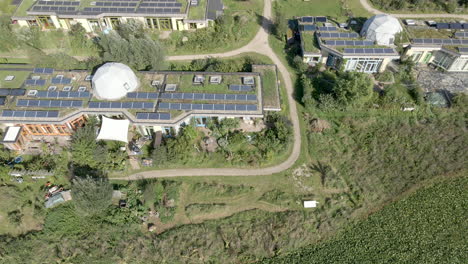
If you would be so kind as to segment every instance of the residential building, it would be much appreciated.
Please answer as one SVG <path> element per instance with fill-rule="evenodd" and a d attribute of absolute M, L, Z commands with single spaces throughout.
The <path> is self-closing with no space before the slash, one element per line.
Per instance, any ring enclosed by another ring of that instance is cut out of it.
<path fill-rule="evenodd" d="M 399 20 L 387 15 L 378 15 L 369 19 L 363 26 L 360 34 L 353 30 L 353 19 L 350 23 L 351 30 L 344 28 L 345 24 L 338 25 L 334 22 L 328 21 L 326 17 L 303 17 L 299 18 L 299 30 L 301 38 L 301 45 L 304 61 L 305 62 L 313 65 L 319 62 L 324 63 L 326 66 L 337 69 L 343 68 L 346 71 L 354 71 L 370 73 L 375 73 L 384 71 L 388 63 L 392 60 L 401 58 L 394 46 L 395 35 L 402 31 Z"/>
<path fill-rule="evenodd" d="M 417 64 L 429 64 L 448 72 L 468 72 L 468 24 L 462 21 L 459 23 L 450 23 L 430 21 L 415 21 L 415 23 L 406 27 L 410 40 L 410 44 L 406 47 L 404 55 L 410 58 Z"/>
<path fill-rule="evenodd" d="M 13 22 L 22 26 L 38 26 L 44 29 L 69 29 L 73 25 L 79 23 L 85 28 L 87 32 L 97 32 L 114 29 L 120 24 L 132 20 L 136 20 L 142 22 L 147 28 L 162 30 L 182 30 L 197 29 L 206 27 L 223 13 L 223 5 L 221 0 L 98 0 L 94 1 L 78 0 L 63 0 L 59 1 L 51 0 L 22 0 L 12 17 Z"/>
<path fill-rule="evenodd" d="M 119 63 L 107 63 L 93 73 L 78 70 L 68 71 L 45 68 L 27 69 L 0 69 L 0 90 L 1 100 L 0 127 L 5 131 L 2 143 L 9 149 L 20 151 L 28 148 L 28 143 L 48 137 L 58 138 L 67 138 L 91 116 L 98 116 L 101 120 L 105 116 L 115 119 L 128 120 L 131 129 L 143 135 L 152 135 L 160 130 L 165 135 L 175 133 L 182 127 L 192 122 L 199 126 L 205 126 L 209 119 L 239 118 L 246 122 L 253 122 L 253 118 L 263 118 L 266 111 L 281 111 L 276 65 L 253 65 L 253 72 L 230 73 L 210 72 L 172 72 L 168 71 L 154 72 L 145 71 L 136 73 L 127 66 Z"/>

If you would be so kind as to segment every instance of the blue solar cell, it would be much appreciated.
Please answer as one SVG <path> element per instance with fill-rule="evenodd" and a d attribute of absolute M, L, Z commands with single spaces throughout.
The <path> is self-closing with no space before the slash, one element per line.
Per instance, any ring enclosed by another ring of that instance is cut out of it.
<path fill-rule="evenodd" d="M 154 103 L 146 102 L 143 103 L 143 108 L 148 109 L 154 108 Z"/>
<path fill-rule="evenodd" d="M 194 95 L 194 100 L 204 100 L 204 94 L 196 93 Z"/>
<path fill-rule="evenodd" d="M 44 68 L 44 74 L 52 74 L 54 71 L 54 69 L 50 68 Z"/>
<path fill-rule="evenodd" d="M 249 111 L 257 111 L 257 105 L 253 104 L 250 104 L 246 106 L 246 110 Z"/>
<path fill-rule="evenodd" d="M 61 102 L 61 107 L 71 107 L 72 105 L 72 101 L 67 101 L 65 100 Z"/>
<path fill-rule="evenodd" d="M 213 110 L 214 106 L 213 104 L 203 104 L 203 110 Z"/>
<path fill-rule="evenodd" d="M 18 100 L 16 106 L 23 107 L 27 106 L 28 104 L 28 100 Z"/>
<path fill-rule="evenodd" d="M 61 83 L 64 84 L 70 84 L 71 83 L 71 79 L 69 78 L 62 78 Z"/>
<path fill-rule="evenodd" d="M 13 111 L 11 110 L 3 110 L 2 112 L 2 116 L 5 117 L 12 117 L 13 115 Z"/>
<path fill-rule="evenodd" d="M 236 100 L 241 101 L 245 101 L 247 100 L 247 96 L 244 94 L 237 94 L 236 96 Z"/>
<path fill-rule="evenodd" d="M 170 120 L 171 118 L 171 117 L 170 113 L 160 113 L 159 116 L 160 114 L 159 118 L 162 120 Z"/>
<path fill-rule="evenodd" d="M 158 99 L 158 93 L 148 93 L 148 99 Z"/>
<path fill-rule="evenodd" d="M 141 102 L 133 102 L 132 108 L 136 109 L 140 109 L 143 108 L 143 103 Z"/>
<path fill-rule="evenodd" d="M 159 108 L 164 109 L 169 109 L 169 103 L 168 103 L 163 102 L 159 103 Z"/>
<path fill-rule="evenodd" d="M 36 84 L 34 85 L 39 86 L 44 86 L 46 84 L 46 80 L 40 79 L 41 80 L 36 80 Z"/>
<path fill-rule="evenodd" d="M 214 110 L 223 111 L 224 111 L 225 105 L 226 104 L 214 104 Z"/>
<path fill-rule="evenodd" d="M 241 87 L 241 91 L 251 91 L 253 88 L 253 86 L 247 85 L 242 85 Z"/>
<path fill-rule="evenodd" d="M 241 104 L 237 104 L 236 107 L 236 111 L 246 111 L 246 105 Z"/>
<path fill-rule="evenodd" d="M 325 38 L 330 38 L 331 36 L 331 34 L 327 32 L 321 32 L 320 35 L 320 37 Z"/>
<path fill-rule="evenodd" d="M 158 113 L 149 113 L 148 118 L 149 119 L 156 119 L 154 120 L 160 119 L 160 114 Z"/>
<path fill-rule="evenodd" d="M 59 116 L 59 112 L 57 111 L 48 111 L 47 113 L 47 117 L 51 118 L 55 118 Z"/>
<path fill-rule="evenodd" d="M 386 52 L 384 53 L 394 53 L 396 52 L 392 49 L 388 48 L 383 50 Z"/>
<path fill-rule="evenodd" d="M 121 108 L 126 109 L 130 109 L 132 106 L 132 102 L 122 102 L 121 107 Z"/>
<path fill-rule="evenodd" d="M 181 93 L 173 93 L 172 95 L 172 99 L 183 99 L 183 94 Z"/>
<path fill-rule="evenodd" d="M 133 92 L 129 93 L 127 93 L 127 97 L 130 98 L 137 98 L 137 93 Z"/>
<path fill-rule="evenodd" d="M 194 98 L 194 94 L 192 93 L 183 93 L 183 99 L 193 99 Z"/>
<path fill-rule="evenodd" d="M 192 104 L 192 110 L 202 110 L 203 108 L 202 104 Z"/>
<path fill-rule="evenodd" d="M 213 94 L 205 94 L 205 100 L 214 100 L 215 99 L 215 95 Z"/>
<path fill-rule="evenodd" d="M 50 100 L 39 100 L 39 107 L 49 107 L 50 105 Z"/>
<path fill-rule="evenodd" d="M 225 99 L 226 100 L 231 101 L 236 99 L 236 95 L 234 94 L 226 94 Z"/>
<path fill-rule="evenodd" d="M 160 95 L 160 98 L 163 99 L 172 99 L 172 94 L 170 93 L 164 93 Z"/>
<path fill-rule="evenodd" d="M 247 94 L 246 96 L 246 100 L 249 101 L 255 101 L 257 100 L 257 96 L 254 94 Z"/>
<path fill-rule="evenodd" d="M 349 48 L 345 48 L 344 51 L 344 53 L 355 53 L 354 49 Z"/>
<path fill-rule="evenodd" d="M 217 100 L 224 100 L 225 98 L 225 94 L 214 94 L 214 99 Z"/>
<path fill-rule="evenodd" d="M 121 108 L 122 107 L 122 103 L 118 102 L 111 102 L 110 107 L 111 108 Z"/>
<path fill-rule="evenodd" d="M 146 119 L 144 120 L 148 119 L 149 113 L 137 113 L 136 116 L 137 119 Z"/>
<path fill-rule="evenodd" d="M 301 20 L 303 22 L 308 23 L 312 23 L 314 18 L 315 17 L 309 16 L 304 16 L 306 17 L 302 17 Z"/>
<path fill-rule="evenodd" d="M 33 73 L 40 74 L 38 73 L 43 73 L 44 72 L 44 68 L 34 68 L 33 71 Z"/>
<path fill-rule="evenodd" d="M 379 48 L 375 48 L 374 51 L 374 53 L 379 54 L 385 53 L 383 49 Z"/>
<path fill-rule="evenodd" d="M 148 95 L 148 93 L 142 92 L 140 93 L 136 93 L 136 98 L 141 99 L 147 99 Z"/>
<path fill-rule="evenodd" d="M 100 104 L 100 108 L 110 108 L 110 102 L 101 102 Z"/>
<path fill-rule="evenodd" d="M 233 104 L 225 104 L 225 110 L 228 111 L 234 111 L 235 109 L 235 105 Z"/>
<path fill-rule="evenodd" d="M 364 48 L 364 52 L 369 54 L 373 54 L 374 53 L 374 49 L 370 48 L 366 48 L 365 50 Z"/>
<path fill-rule="evenodd" d="M 240 89 L 240 85 L 229 85 L 229 89 L 235 91 L 239 91 Z"/>
<path fill-rule="evenodd" d="M 46 117 L 48 116 L 48 112 L 46 111 L 36 111 L 36 117 Z"/>
<path fill-rule="evenodd" d="M 68 93 L 67 98 L 78 98 L 80 96 L 79 93 L 80 92 L 74 91 L 69 91 L 71 92 L 66 92 Z"/>
<path fill-rule="evenodd" d="M 315 31 L 317 29 L 315 25 L 302 25 L 302 31 Z"/>
<path fill-rule="evenodd" d="M 83 101 L 72 101 L 72 107 L 82 107 L 83 103 Z"/>
<path fill-rule="evenodd" d="M 29 100 L 28 105 L 30 107 L 40 106 L 39 105 L 39 100 Z"/>
<path fill-rule="evenodd" d="M 181 110 L 191 110 L 191 104 L 187 104 L 183 103 L 182 105 L 181 103 Z"/>
<path fill-rule="evenodd" d="M 35 83 L 35 80 L 28 79 L 25 81 L 25 85 L 35 85 L 36 81 Z"/>
<path fill-rule="evenodd" d="M 52 78 L 51 81 L 52 84 L 60 84 L 62 79 L 60 78 Z"/>
<path fill-rule="evenodd" d="M 25 117 L 36 117 L 36 111 L 25 111 Z"/>
<path fill-rule="evenodd" d="M 17 110 L 13 112 L 13 117 L 24 117 L 25 115 L 25 111 L 23 111 Z"/>
<path fill-rule="evenodd" d="M 50 105 L 50 107 L 60 107 L 61 105 L 61 101 L 57 100 L 51 100 Z"/>
<path fill-rule="evenodd" d="M 89 102 L 89 103 L 88 107 L 91 108 L 99 108 L 99 102 Z"/>
<path fill-rule="evenodd" d="M 176 110 L 181 110 L 181 104 L 179 103 L 172 103 L 171 105 L 171 109 Z"/>
<path fill-rule="evenodd" d="M 442 44 L 443 42 L 443 40 L 441 39 L 433 39 L 433 43 L 436 44 Z"/>
<path fill-rule="evenodd" d="M 360 48 L 356 48 L 354 51 L 356 52 L 354 53 L 359 53 L 360 54 L 364 53 L 364 49 Z"/>
<path fill-rule="evenodd" d="M 323 23 L 327 22 L 327 18 L 322 16 L 319 16 L 315 18 L 316 22 L 321 22 Z"/>

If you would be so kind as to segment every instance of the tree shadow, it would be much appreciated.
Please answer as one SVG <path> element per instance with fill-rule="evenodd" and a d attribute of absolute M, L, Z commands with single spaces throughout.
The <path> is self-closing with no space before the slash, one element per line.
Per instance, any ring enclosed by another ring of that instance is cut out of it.
<path fill-rule="evenodd" d="M 323 187 L 325 186 L 325 182 L 328 174 L 331 170 L 331 167 L 327 165 L 322 164 L 319 160 L 316 164 L 312 164 L 310 167 L 310 169 L 319 173 L 320 175 L 322 188 Z"/>

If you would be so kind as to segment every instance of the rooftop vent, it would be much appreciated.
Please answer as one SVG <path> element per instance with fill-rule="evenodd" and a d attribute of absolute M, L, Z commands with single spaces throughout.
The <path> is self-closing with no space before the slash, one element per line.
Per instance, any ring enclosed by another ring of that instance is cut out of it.
<path fill-rule="evenodd" d="M 165 87 L 165 91 L 168 92 L 172 92 L 176 90 L 177 86 L 177 84 L 166 84 Z"/>
<path fill-rule="evenodd" d="M 31 79 L 34 80 L 39 80 L 40 78 L 40 76 L 32 76 Z"/>
<path fill-rule="evenodd" d="M 88 87 L 82 86 L 80 87 L 79 87 L 77 91 L 80 92 L 85 92 L 87 88 Z"/>
<path fill-rule="evenodd" d="M 4 81 L 10 81 L 14 80 L 15 76 L 11 75 L 9 75 L 5 77 Z"/>
<path fill-rule="evenodd" d="M 222 77 L 219 75 L 215 75 L 217 76 L 211 76 L 210 79 L 210 83 L 215 84 L 220 84 L 222 80 Z"/>
<path fill-rule="evenodd" d="M 55 86 L 49 86 L 48 89 L 48 91 L 56 91 L 57 87 Z"/>
<path fill-rule="evenodd" d="M 37 90 L 29 90 L 27 94 L 29 96 L 36 96 L 38 92 Z"/>
<path fill-rule="evenodd" d="M 243 77 L 243 84 L 248 85 L 253 85 L 255 84 L 254 77 L 252 76 L 246 76 L 248 77 Z"/>
<path fill-rule="evenodd" d="M 159 80 L 153 80 L 151 83 L 152 86 L 156 86 L 155 87 L 160 85 L 161 83 L 161 81 Z"/>
<path fill-rule="evenodd" d="M 191 6 L 198 6 L 198 0 L 191 0 L 190 3 Z"/>
<path fill-rule="evenodd" d="M 91 81 L 93 76 L 92 75 L 88 75 L 85 77 L 85 81 Z"/>
<path fill-rule="evenodd" d="M 71 91 L 72 87 L 70 86 L 65 86 L 63 89 L 63 91 L 67 92 Z"/>
<path fill-rule="evenodd" d="M 204 82 L 205 78 L 204 76 L 200 75 L 195 75 L 193 81 L 194 84 L 202 84 Z"/>

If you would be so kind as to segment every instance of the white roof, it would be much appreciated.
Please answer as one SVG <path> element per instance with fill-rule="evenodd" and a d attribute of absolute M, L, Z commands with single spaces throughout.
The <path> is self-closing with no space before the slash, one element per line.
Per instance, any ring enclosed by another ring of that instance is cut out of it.
<path fill-rule="evenodd" d="M 318 202 L 316 201 L 305 201 L 303 202 L 304 204 L 304 208 L 313 208 L 317 207 Z"/>
<path fill-rule="evenodd" d="M 361 35 L 368 40 L 377 42 L 378 45 L 392 45 L 394 41 L 396 34 L 402 31 L 402 27 L 399 21 L 394 17 L 389 15 L 383 14 L 379 14 L 381 15 L 376 15 L 367 20 L 363 26 L 361 30 Z"/>
<path fill-rule="evenodd" d="M 128 143 L 128 134 L 129 120 L 123 119 L 124 120 L 119 120 L 108 118 L 104 116 L 102 118 L 102 122 L 100 131 L 98 137 L 97 135 L 97 140 L 110 140 L 121 141 L 123 142 Z"/>
<path fill-rule="evenodd" d="M 100 99 L 111 100 L 116 100 L 121 98 L 125 96 L 129 92 L 135 91 L 139 87 L 139 82 L 137 77 L 131 68 L 121 63 L 106 63 L 98 69 L 92 78 L 92 84 L 94 91 L 94 95 Z"/>
<path fill-rule="evenodd" d="M 17 137 L 20 132 L 21 128 L 20 126 L 11 126 L 10 128 L 9 126 L 7 130 L 2 141 L 7 142 L 13 142 L 15 141 Z"/>

